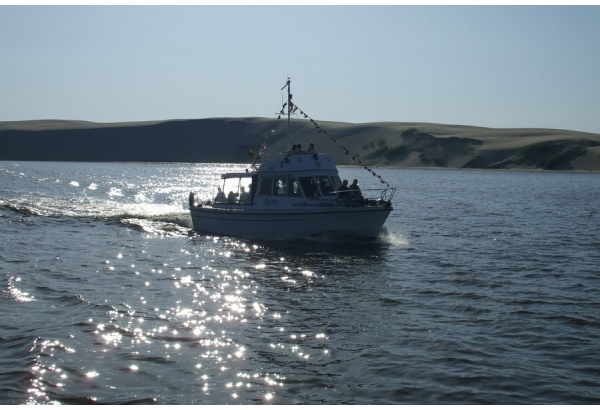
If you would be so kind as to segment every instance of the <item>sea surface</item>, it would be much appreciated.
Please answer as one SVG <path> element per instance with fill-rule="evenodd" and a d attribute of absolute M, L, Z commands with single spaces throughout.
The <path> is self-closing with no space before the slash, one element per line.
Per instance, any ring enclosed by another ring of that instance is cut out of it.
<path fill-rule="evenodd" d="M 398 189 L 391 214 L 379 239 L 371 242 L 342 242 L 323 239 L 265 242 L 193 234 L 186 206 L 190 189 L 204 200 L 214 196 L 221 172 L 246 169 L 243 165 L 207 164 L 69 163 L 0 161 L 0 404 L 573 404 L 600 404 L 600 174 L 502 171 L 377 169 L 383 179 Z M 343 179 L 358 178 L 363 189 L 382 185 L 362 168 L 340 168 Z"/>

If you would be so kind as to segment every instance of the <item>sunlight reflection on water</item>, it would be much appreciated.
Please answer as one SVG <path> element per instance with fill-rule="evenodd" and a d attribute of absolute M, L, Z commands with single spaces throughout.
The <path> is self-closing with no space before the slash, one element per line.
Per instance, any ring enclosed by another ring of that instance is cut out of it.
<path fill-rule="evenodd" d="M 238 257 L 238 252 L 247 253 L 260 248 L 243 242 L 215 237 L 204 240 L 212 246 L 193 249 L 204 254 L 182 249 L 180 254 L 189 260 L 175 267 L 165 262 L 160 269 L 140 266 L 141 257 L 120 252 L 113 259 L 104 263 L 110 271 L 129 271 L 133 267 L 137 268 L 135 275 L 128 277 L 150 291 L 127 305 L 111 309 L 107 314 L 107 320 L 96 323 L 92 333 L 105 356 L 125 354 L 129 363 L 122 363 L 127 372 L 151 374 L 156 363 L 177 363 L 180 367 L 186 364 L 179 361 L 183 357 L 195 358 L 189 365 L 197 375 L 197 388 L 206 395 L 227 389 L 233 404 L 242 397 L 271 402 L 275 400 L 286 379 L 285 375 L 257 363 L 265 361 L 259 357 L 284 354 L 300 361 L 309 361 L 315 352 L 302 346 L 308 334 L 289 331 L 279 323 L 285 312 L 272 312 L 257 295 L 252 270 L 263 274 L 270 268 L 267 263 L 231 269 L 229 259 Z M 282 284 L 296 283 L 301 278 L 314 278 L 314 272 L 300 268 L 292 268 L 283 259 L 275 260 L 275 267 L 279 272 L 284 262 Z M 79 376 L 84 379 L 93 379 L 100 383 L 109 376 L 100 364 Z M 262 334 L 266 345 L 245 342 L 247 332 Z M 325 334 L 320 332 L 312 336 L 316 340 L 326 340 Z M 155 298 L 151 297 L 153 291 L 158 293 Z M 165 280 L 171 281 L 165 289 Z"/>

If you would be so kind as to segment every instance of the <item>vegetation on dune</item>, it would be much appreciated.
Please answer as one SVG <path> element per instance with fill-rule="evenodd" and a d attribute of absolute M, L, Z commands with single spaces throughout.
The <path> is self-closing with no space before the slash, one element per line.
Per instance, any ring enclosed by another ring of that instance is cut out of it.
<path fill-rule="evenodd" d="M 476 155 L 473 147 L 483 144 L 483 141 L 470 138 L 462 138 L 454 136 L 442 138 L 420 131 L 416 128 L 406 128 L 400 135 L 399 143 L 394 145 L 385 140 L 372 141 L 362 147 L 365 152 L 365 159 L 381 164 L 390 164 L 399 163 L 407 159 L 411 153 L 417 153 L 424 166 L 447 167 L 455 159 L 460 158 L 466 160 L 462 168 L 490 168 L 495 169 L 518 168 L 534 168 L 548 170 L 566 170 L 573 169 L 571 162 L 575 159 L 585 154 L 588 147 L 600 146 L 599 142 L 588 140 L 570 140 L 564 139 L 537 143 L 529 145 L 517 150 L 505 152 L 502 157 L 492 160 L 484 155 Z"/>
<path fill-rule="evenodd" d="M 376 143 L 364 144 L 363 149 L 367 151 L 372 150 L 365 157 L 366 159 L 375 160 L 391 163 L 403 160 L 412 152 L 418 152 L 420 160 L 427 164 L 442 167 L 448 165 L 448 159 L 453 157 L 460 156 L 469 155 L 473 153 L 473 146 L 484 143 L 481 141 L 469 138 L 461 138 L 453 136 L 444 138 L 436 137 L 428 133 L 421 132 L 415 128 L 407 128 L 400 135 L 402 143 L 394 146 L 388 146 L 387 141 L 381 140 Z"/>
<path fill-rule="evenodd" d="M 492 168 L 525 167 L 541 168 L 546 170 L 561 169 L 567 170 L 572 168 L 569 162 L 584 154 L 588 147 L 600 146 L 600 143 L 588 140 L 556 140 L 554 141 L 547 141 L 533 144 L 523 147 L 514 154 L 502 161 L 496 163 L 491 166 Z"/>

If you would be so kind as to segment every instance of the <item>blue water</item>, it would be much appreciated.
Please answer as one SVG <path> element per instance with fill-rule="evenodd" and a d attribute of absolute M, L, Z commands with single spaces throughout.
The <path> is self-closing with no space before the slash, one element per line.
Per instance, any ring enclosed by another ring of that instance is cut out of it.
<path fill-rule="evenodd" d="M 206 200 L 214 195 L 220 173 L 246 166 L 171 164 L 0 162 L 0 404 L 139 404 L 600 404 L 600 174 L 499 171 L 377 169 L 378 174 L 398 189 L 385 230 L 376 242 L 334 242 L 326 239 L 286 242 L 263 242 L 188 234 L 192 224 L 184 207 L 190 189 Z M 363 189 L 382 185 L 361 168 L 341 168 L 345 179 L 358 178 Z"/>

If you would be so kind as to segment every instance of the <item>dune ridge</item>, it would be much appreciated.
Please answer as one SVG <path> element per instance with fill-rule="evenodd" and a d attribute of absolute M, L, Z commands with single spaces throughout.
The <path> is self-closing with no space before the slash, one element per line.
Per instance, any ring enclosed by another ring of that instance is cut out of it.
<path fill-rule="evenodd" d="M 271 134 L 275 119 L 253 117 L 241 118 L 219 118 L 112 123 L 96 123 L 84 121 L 46 120 L 0 122 L 0 160 L 68 161 L 183 162 L 202 162 L 249 163 L 248 147 L 258 153 L 263 142 L 269 145 L 264 157 L 288 150 L 291 144 L 300 143 L 305 147 L 313 141 L 319 152 L 327 152 L 339 165 L 353 165 L 352 156 L 346 154 L 346 150 L 370 166 L 390 167 L 510 169 L 525 169 L 573 171 L 600 171 L 600 134 L 551 129 L 490 128 L 464 125 L 404 122 L 350 123 L 317 121 L 324 133 L 319 131 L 310 120 L 294 119 L 288 136 L 287 119 L 281 119 Z"/>

